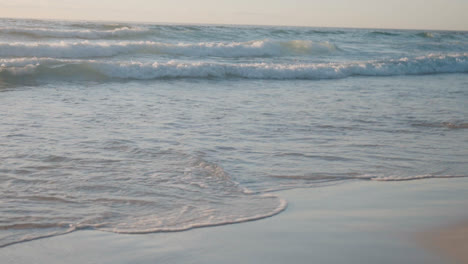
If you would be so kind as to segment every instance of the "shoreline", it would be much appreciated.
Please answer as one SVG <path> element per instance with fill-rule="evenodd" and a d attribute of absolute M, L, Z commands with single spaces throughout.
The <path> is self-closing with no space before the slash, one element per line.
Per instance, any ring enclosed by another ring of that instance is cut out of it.
<path fill-rule="evenodd" d="M 89 230 L 81 230 L 65 235 L 42 239 L 13 245 L 0 249 L 0 262 L 15 264 L 32 263 L 223 263 L 308 263 L 312 262 L 320 263 L 451 263 L 444 253 L 415 241 L 414 237 L 423 232 L 468 219 L 467 205 L 468 197 L 464 194 L 468 184 L 468 179 L 435 179 L 406 182 L 389 182 L 357 181 L 322 187 L 281 191 L 274 194 L 288 201 L 288 208 L 278 215 L 256 221 L 212 227 L 200 228 L 180 232 L 158 233 L 134 235 L 120 234 Z"/>

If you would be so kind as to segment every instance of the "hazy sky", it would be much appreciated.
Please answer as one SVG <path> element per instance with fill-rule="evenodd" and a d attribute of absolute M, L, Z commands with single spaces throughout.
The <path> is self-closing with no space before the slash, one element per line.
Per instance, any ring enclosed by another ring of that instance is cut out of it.
<path fill-rule="evenodd" d="M 216 0 L 0 0 L 0 17 L 42 18 L 51 19 L 94 20 L 188 23 L 237 24 L 259 24 L 343 27 L 400 28 L 468 30 L 468 0 L 322 0 Z"/>

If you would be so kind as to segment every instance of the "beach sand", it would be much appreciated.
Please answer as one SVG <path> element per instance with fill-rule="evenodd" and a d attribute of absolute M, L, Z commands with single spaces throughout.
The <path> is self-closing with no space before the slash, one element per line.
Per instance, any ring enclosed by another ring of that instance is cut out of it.
<path fill-rule="evenodd" d="M 420 243 L 428 248 L 433 250 L 443 255 L 452 260 L 456 263 L 468 263 L 468 221 L 465 222 L 421 233 L 419 237 Z"/>
<path fill-rule="evenodd" d="M 186 263 L 361 263 L 457 263 L 450 256 L 462 253 L 463 257 L 457 259 L 466 263 L 466 249 L 463 253 L 457 248 L 467 244 L 466 225 L 461 226 L 464 232 L 461 236 L 460 230 L 437 231 L 439 248 L 430 243 L 421 243 L 421 234 L 428 234 L 442 226 L 456 224 L 468 219 L 468 178 L 455 179 L 438 179 L 403 182 L 383 182 L 361 181 L 346 182 L 326 187 L 289 190 L 276 193 L 288 201 L 289 205 L 286 211 L 276 216 L 258 221 L 222 226 L 195 229 L 183 232 L 136 235 L 122 235 L 90 230 L 78 231 L 70 234 L 18 244 L 0 249 L 0 263 Z M 454 247 L 446 245 L 449 239 Z"/>

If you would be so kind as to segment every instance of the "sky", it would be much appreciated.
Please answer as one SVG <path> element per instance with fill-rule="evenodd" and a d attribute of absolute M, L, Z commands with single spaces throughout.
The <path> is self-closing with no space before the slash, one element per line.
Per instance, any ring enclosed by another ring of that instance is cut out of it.
<path fill-rule="evenodd" d="M 146 22 L 228 24 L 281 25 L 328 27 L 387 28 L 416 29 L 468 30 L 468 0 L 321 0 L 177 0 L 0 0 L 0 17 L 81 20 L 129 21 Z"/>

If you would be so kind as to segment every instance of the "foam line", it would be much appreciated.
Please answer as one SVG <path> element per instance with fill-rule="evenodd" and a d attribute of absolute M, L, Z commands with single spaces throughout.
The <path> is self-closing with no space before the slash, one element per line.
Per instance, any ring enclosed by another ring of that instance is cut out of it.
<path fill-rule="evenodd" d="M 304 55 L 308 54 L 313 55 L 327 54 L 331 52 L 337 51 L 337 46 L 328 42 L 315 42 L 303 40 L 278 41 L 274 40 L 257 40 L 246 42 L 210 42 L 188 43 L 168 43 L 149 41 L 94 42 L 87 41 L 73 42 L 64 42 L 42 43 L 20 42 L 9 43 L 5 42 L 0 42 L 0 56 L 7 57 L 39 57 L 62 58 L 90 58 L 109 57 L 124 54 L 162 54 L 192 56 L 240 57 L 263 56 Z"/>
<path fill-rule="evenodd" d="M 298 79 L 316 80 L 321 79 L 338 79 L 353 76 L 385 76 L 408 75 L 420 75 L 446 73 L 468 73 L 468 53 L 462 54 L 440 55 L 431 55 L 414 58 L 404 58 L 392 60 L 352 62 L 346 63 L 289 64 L 261 63 L 244 63 L 240 64 L 197 62 L 180 62 L 176 61 L 147 63 L 137 62 L 108 62 L 96 60 L 70 60 L 47 58 L 0 59 L 0 77 L 13 79 L 19 77 L 69 79 L 79 78 L 94 79 L 139 79 L 143 80 L 167 78 L 234 78 L 257 79 L 275 79 L 279 80 Z"/>

